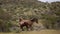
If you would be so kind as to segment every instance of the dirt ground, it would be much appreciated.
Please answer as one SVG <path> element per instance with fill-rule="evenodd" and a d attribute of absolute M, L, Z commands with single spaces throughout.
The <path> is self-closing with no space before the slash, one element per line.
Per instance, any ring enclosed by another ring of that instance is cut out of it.
<path fill-rule="evenodd" d="M 0 33 L 1 34 L 60 34 L 60 30 L 42 30 L 40 31 L 23 31 L 19 33 L 9 32 L 11 33 Z"/>

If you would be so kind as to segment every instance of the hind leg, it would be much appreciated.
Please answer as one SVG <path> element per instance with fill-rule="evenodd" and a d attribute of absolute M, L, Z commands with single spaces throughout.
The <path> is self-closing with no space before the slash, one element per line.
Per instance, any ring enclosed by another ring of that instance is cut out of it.
<path fill-rule="evenodd" d="M 32 25 L 28 26 L 30 27 L 30 30 L 34 30 L 33 29 Z"/>

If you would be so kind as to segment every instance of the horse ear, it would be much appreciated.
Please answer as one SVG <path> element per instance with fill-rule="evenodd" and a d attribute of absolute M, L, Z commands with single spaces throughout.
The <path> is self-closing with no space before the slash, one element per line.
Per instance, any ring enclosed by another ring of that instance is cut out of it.
<path fill-rule="evenodd" d="M 19 20 L 20 21 L 22 21 L 24 19 L 20 17 Z"/>

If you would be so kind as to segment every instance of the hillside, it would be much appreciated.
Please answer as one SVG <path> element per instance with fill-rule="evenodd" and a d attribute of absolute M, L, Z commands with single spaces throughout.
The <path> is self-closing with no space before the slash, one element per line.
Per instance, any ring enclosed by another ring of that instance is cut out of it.
<path fill-rule="evenodd" d="M 24 19 L 37 18 L 40 20 L 41 20 L 41 22 L 46 29 L 60 29 L 60 2 L 56 2 L 48 3 L 47 2 L 45 3 L 40 1 L 34 0 L 0 0 L 0 31 L 5 32 L 6 31 L 10 31 L 10 28 L 13 26 L 19 26 L 18 22 L 19 22 L 18 18 L 19 20 L 19 17 L 23 17 Z M 40 24 L 40 21 L 39 22 Z"/>

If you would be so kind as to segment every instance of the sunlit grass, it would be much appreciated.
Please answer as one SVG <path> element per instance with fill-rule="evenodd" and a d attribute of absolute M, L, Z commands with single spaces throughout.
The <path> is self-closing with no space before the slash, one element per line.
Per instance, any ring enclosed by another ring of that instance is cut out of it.
<path fill-rule="evenodd" d="M 60 34 L 60 30 L 43 30 L 39 31 L 23 31 L 19 33 L 12 33 L 14 32 L 8 33 L 0 33 L 1 34 Z"/>

